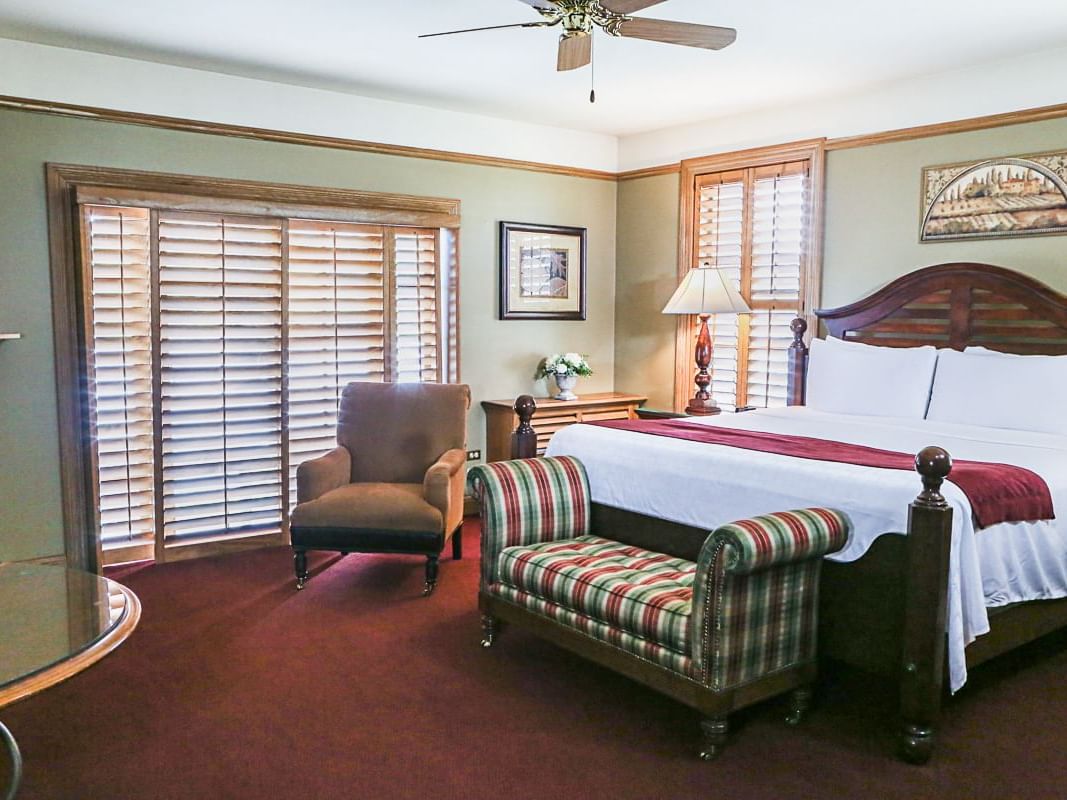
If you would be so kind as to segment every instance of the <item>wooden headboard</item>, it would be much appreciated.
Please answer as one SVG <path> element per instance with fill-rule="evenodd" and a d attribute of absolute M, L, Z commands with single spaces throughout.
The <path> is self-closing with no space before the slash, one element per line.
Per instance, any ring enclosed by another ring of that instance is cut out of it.
<path fill-rule="evenodd" d="M 863 299 L 849 305 L 815 312 L 830 336 L 846 340 L 895 347 L 929 345 L 958 349 L 978 345 L 1005 352 L 1023 354 L 1067 354 L 1067 296 L 1025 275 L 1003 267 L 977 263 L 948 263 L 920 269 L 905 275 Z M 808 325 L 799 319 L 793 322 L 794 342 L 790 350 L 789 391 L 790 404 L 803 404 L 808 349 L 802 340 Z"/>

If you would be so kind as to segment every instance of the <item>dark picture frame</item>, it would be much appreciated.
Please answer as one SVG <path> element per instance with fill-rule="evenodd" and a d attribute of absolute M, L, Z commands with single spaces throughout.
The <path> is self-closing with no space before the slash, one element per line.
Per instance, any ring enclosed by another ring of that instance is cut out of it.
<path fill-rule="evenodd" d="M 499 319 L 504 320 L 586 320 L 587 228 L 502 221 L 499 225 Z"/>

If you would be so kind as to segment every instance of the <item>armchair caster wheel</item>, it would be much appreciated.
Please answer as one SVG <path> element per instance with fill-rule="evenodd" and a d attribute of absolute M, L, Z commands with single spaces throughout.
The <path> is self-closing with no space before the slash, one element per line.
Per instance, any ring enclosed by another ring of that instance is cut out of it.
<path fill-rule="evenodd" d="M 423 589 L 422 596 L 427 597 L 431 595 L 434 591 L 436 587 L 436 582 L 426 582 Z"/>
<path fill-rule="evenodd" d="M 296 589 L 299 591 L 304 589 L 306 584 L 306 579 L 298 579 L 296 583 Z"/>
<path fill-rule="evenodd" d="M 493 643 L 492 636 L 482 639 L 480 643 L 481 647 L 486 648 L 490 648 Z"/>
<path fill-rule="evenodd" d="M 714 746 L 707 747 L 699 753 L 699 758 L 705 762 L 714 760 L 722 753 L 722 748 Z"/>

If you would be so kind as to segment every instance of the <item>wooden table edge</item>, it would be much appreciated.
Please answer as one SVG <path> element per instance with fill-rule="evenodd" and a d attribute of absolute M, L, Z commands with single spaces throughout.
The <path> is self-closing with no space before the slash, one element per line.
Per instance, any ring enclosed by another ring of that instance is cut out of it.
<path fill-rule="evenodd" d="M 0 690 L 0 709 L 5 707 L 49 688 L 85 670 L 108 655 L 126 640 L 137 626 L 141 616 L 141 603 L 135 594 L 125 586 L 112 581 L 122 592 L 126 599 L 126 607 L 120 621 L 101 638 L 69 658 L 19 680 Z"/>

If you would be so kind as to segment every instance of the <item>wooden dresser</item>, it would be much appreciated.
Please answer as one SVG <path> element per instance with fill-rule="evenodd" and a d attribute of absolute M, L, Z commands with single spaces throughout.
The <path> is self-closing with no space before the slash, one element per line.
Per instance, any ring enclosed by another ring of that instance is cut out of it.
<path fill-rule="evenodd" d="M 647 397 L 614 392 L 581 395 L 578 400 L 560 401 L 548 398 L 536 398 L 537 409 L 531 423 L 537 433 L 538 455 L 542 455 L 549 439 L 555 431 L 578 422 L 587 421 L 637 418 L 636 409 L 646 401 Z M 518 419 L 513 409 L 515 398 L 505 400 L 494 400 L 481 402 L 486 415 L 486 462 L 510 459 L 511 436 L 518 424 Z"/>

